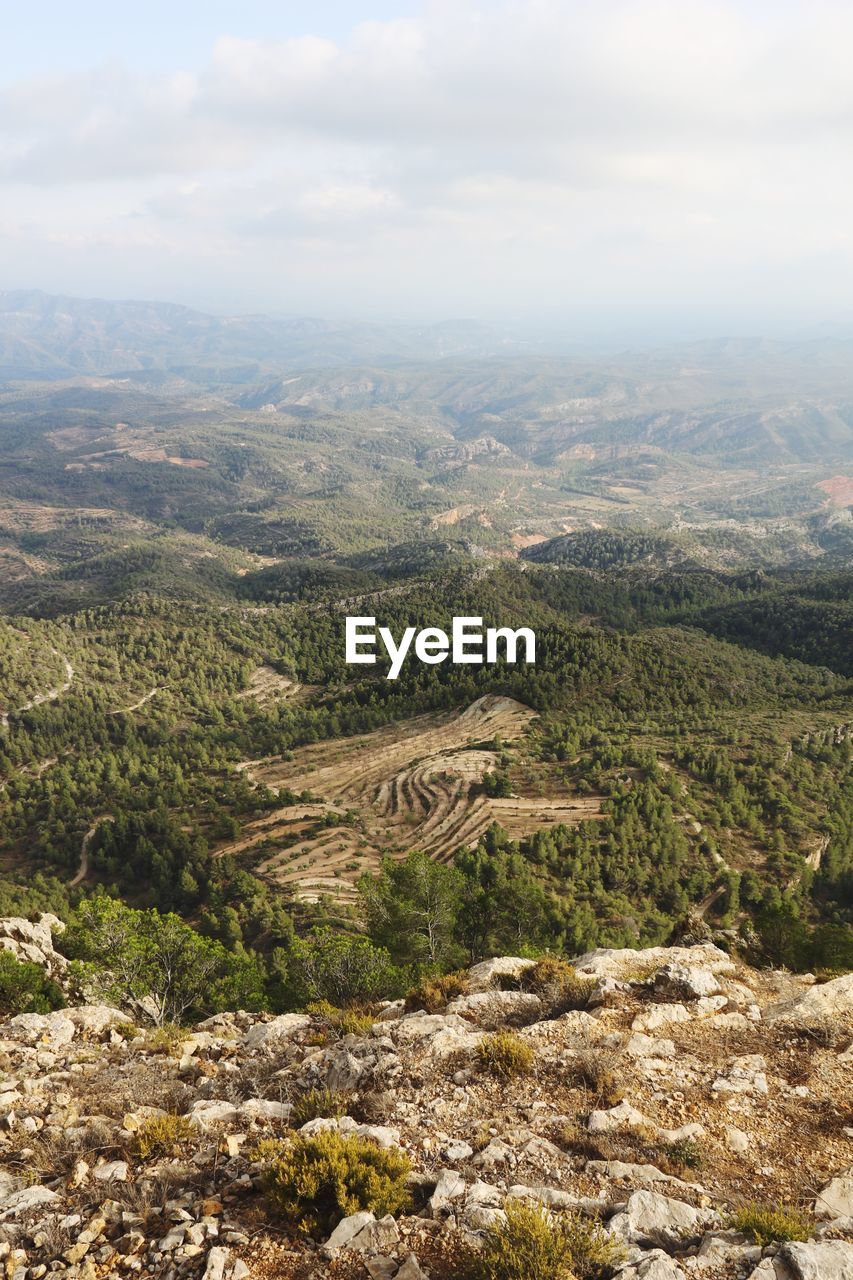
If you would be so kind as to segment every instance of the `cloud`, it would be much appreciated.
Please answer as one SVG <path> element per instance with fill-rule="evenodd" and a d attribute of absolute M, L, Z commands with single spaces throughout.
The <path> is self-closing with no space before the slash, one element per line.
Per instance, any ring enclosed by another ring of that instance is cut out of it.
<path fill-rule="evenodd" d="M 510 0 L 506 3 L 427 3 L 415 18 L 360 24 L 341 42 L 312 36 L 280 41 L 221 36 L 197 68 L 175 68 L 169 75 L 130 74 L 116 64 L 13 83 L 0 90 L 0 173 L 7 217 L 23 240 L 67 246 L 66 274 L 93 270 L 82 244 L 114 245 L 111 263 L 130 287 L 142 278 L 168 294 L 176 255 L 185 254 L 180 276 L 195 300 L 211 289 L 208 264 L 220 256 L 222 294 L 256 307 L 284 290 L 301 306 L 313 300 L 353 311 L 359 306 L 456 310 L 585 308 L 701 307 L 737 311 L 773 309 L 789 287 L 788 310 L 840 307 L 851 280 L 853 84 L 845 58 L 853 40 L 853 9 L 842 0 L 752 0 Z M 129 261 L 119 261 L 123 236 Z"/>

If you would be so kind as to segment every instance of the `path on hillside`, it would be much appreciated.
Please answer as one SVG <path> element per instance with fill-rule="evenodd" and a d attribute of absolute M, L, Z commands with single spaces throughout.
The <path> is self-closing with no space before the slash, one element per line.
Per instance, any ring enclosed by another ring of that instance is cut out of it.
<path fill-rule="evenodd" d="M 75 670 L 69 659 L 61 655 L 57 649 L 50 649 L 53 655 L 62 659 L 65 668 L 66 680 L 62 684 L 35 695 L 28 701 L 20 706 L 0 715 L 0 726 L 5 729 L 9 727 L 9 716 L 20 714 L 42 704 L 56 700 L 70 688 L 75 676 Z"/>
<path fill-rule="evenodd" d="M 85 834 L 81 843 L 80 858 L 78 869 L 74 876 L 69 882 L 70 889 L 76 887 L 87 878 L 89 870 L 89 849 L 91 841 L 100 825 L 105 822 L 115 820 L 112 813 L 104 813 L 94 820 L 93 824 Z"/>

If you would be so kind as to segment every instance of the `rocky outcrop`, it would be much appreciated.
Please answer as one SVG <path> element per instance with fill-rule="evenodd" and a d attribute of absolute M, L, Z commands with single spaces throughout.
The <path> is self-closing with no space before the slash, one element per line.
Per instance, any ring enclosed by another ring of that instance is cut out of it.
<path fill-rule="evenodd" d="M 531 960 L 502 957 L 473 967 L 463 993 L 438 1012 L 381 1005 L 363 1034 L 339 1034 L 319 1014 L 219 1014 L 170 1042 L 137 1029 L 120 1010 L 94 1004 L 7 1019 L 0 1028 L 0 1275 L 26 1280 L 60 1275 L 81 1280 L 122 1280 L 129 1275 L 167 1280 L 240 1280 L 278 1275 L 371 1277 L 375 1280 L 440 1280 L 453 1250 L 478 1248 L 485 1231 L 504 1222 L 508 1202 L 522 1200 L 594 1220 L 623 1249 L 618 1280 L 734 1280 L 851 1280 L 853 1273 L 849 1033 L 828 1034 L 824 1014 L 844 1007 L 849 984 L 747 970 L 713 945 L 640 951 L 599 949 L 579 959 L 590 1005 L 564 1012 L 524 986 Z M 262 1138 L 290 1135 L 297 1124 L 303 1138 L 331 1131 L 409 1155 L 411 1207 L 395 1216 L 360 1208 L 314 1242 L 289 1239 L 266 1202 L 254 1152 Z M 763 1247 L 734 1228 L 733 1211 L 745 1201 L 812 1206 L 801 1241 Z M 485 1034 L 508 1029 L 533 1052 L 530 1071 L 492 1075 L 478 1053 Z M 53 923 L 0 922 L 0 938 L 40 952 L 50 966 Z M 145 1142 L 154 1121 L 166 1137 Z"/>
<path fill-rule="evenodd" d="M 35 923 L 20 917 L 11 917 L 0 919 L 0 948 L 12 953 L 19 961 L 39 964 L 53 980 L 62 980 L 69 965 L 67 959 L 53 948 L 53 934 L 60 935 L 65 929 L 64 923 L 54 915 L 44 912 Z"/>

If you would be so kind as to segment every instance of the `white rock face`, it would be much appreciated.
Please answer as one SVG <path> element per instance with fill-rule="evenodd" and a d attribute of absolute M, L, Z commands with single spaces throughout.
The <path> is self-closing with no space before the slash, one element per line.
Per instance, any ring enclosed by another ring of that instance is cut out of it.
<path fill-rule="evenodd" d="M 793 1242 L 784 1246 L 781 1252 L 782 1260 L 789 1265 L 796 1280 L 853 1280 L 853 1244 L 841 1241 L 810 1242 L 804 1243 Z"/>
<path fill-rule="evenodd" d="M 796 1026 L 808 1026 L 841 1016 L 853 1014 L 853 972 L 825 983 L 814 985 L 794 999 L 781 1002 L 764 1010 L 763 1020 L 768 1023 L 786 1023 Z"/>
<path fill-rule="evenodd" d="M 65 931 L 65 924 L 53 914 L 43 913 L 35 923 L 19 917 L 0 918 L 0 948 L 9 951 L 20 961 L 34 963 L 45 969 L 50 977 L 58 980 L 63 977 L 68 966 L 68 960 L 53 948 L 53 934 L 60 935 Z"/>
<path fill-rule="evenodd" d="M 536 963 L 532 960 L 518 957 L 500 957 L 486 960 L 472 967 L 468 972 L 469 991 L 480 992 L 490 990 L 500 986 L 500 979 L 505 978 L 517 979 L 525 970 L 531 968 Z"/>
<path fill-rule="evenodd" d="M 853 1166 L 833 1179 L 821 1190 L 816 1199 L 814 1210 L 817 1216 L 824 1218 L 853 1218 Z"/>
<path fill-rule="evenodd" d="M 527 1024 L 535 1021 L 542 1015 L 543 1007 L 541 999 L 533 993 L 509 990 L 479 992 L 462 996 L 447 1005 L 447 1015 L 458 1015 L 486 1028 L 492 1028 L 508 1023 Z"/>
<path fill-rule="evenodd" d="M 311 1026 L 311 1016 L 295 1013 L 281 1015 L 268 1022 L 257 1024 L 249 1029 L 244 1041 L 248 1049 L 266 1048 L 273 1049 L 279 1046 L 280 1042 Z"/>
<path fill-rule="evenodd" d="M 726 953 L 712 944 L 702 944 L 692 947 L 654 947 L 643 950 L 600 948 L 585 954 L 574 961 L 575 968 L 580 972 L 594 976 L 624 980 L 648 969 L 673 964 L 706 968 L 714 974 L 736 973 L 736 966 Z"/>
<path fill-rule="evenodd" d="M 654 976 L 654 990 L 656 994 L 662 994 L 669 999 L 691 1001 L 720 994 L 721 986 L 710 968 L 692 964 L 669 963 L 663 966 Z"/>
<path fill-rule="evenodd" d="M 705 1210 L 698 1210 L 683 1202 L 652 1191 L 638 1190 L 629 1197 L 624 1210 L 610 1220 L 609 1229 L 632 1243 L 646 1241 L 676 1247 L 702 1234 L 706 1226 L 719 1220 L 715 1213 Z"/>

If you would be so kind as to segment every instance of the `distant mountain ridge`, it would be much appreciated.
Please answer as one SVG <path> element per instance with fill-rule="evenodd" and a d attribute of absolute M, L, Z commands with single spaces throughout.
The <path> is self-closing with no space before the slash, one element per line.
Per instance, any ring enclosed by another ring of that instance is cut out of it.
<path fill-rule="evenodd" d="M 391 364 L 401 360 L 486 356 L 506 348 L 509 341 L 479 322 L 462 320 L 423 326 L 399 326 L 306 318 L 280 320 L 264 315 L 216 316 L 174 303 L 83 299 L 27 290 L 0 292 L 0 380 L 63 379 L 77 375 L 114 376 L 159 369 L 204 382 L 245 382 L 270 371 L 365 361 Z"/>

